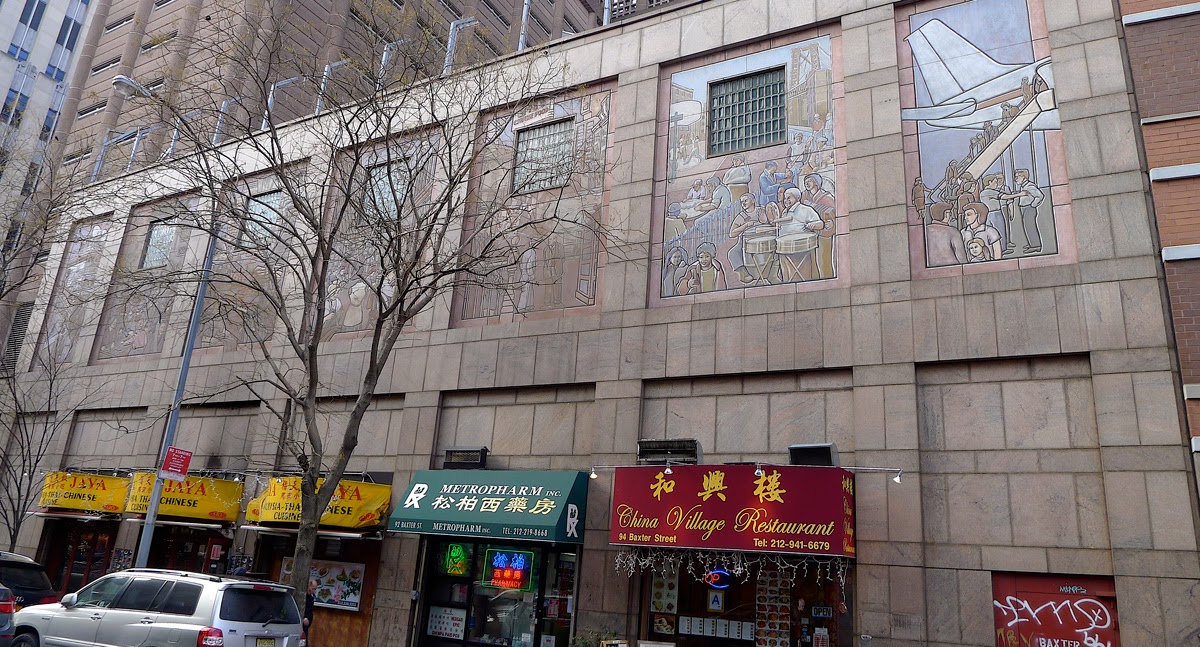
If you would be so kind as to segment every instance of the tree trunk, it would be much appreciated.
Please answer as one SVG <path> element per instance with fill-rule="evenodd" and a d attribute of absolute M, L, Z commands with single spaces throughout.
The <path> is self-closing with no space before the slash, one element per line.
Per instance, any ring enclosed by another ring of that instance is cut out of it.
<path fill-rule="evenodd" d="M 315 543 L 322 510 L 317 507 L 316 477 L 310 472 L 301 477 L 301 514 L 293 559 L 291 582 L 284 582 L 295 588 L 293 595 L 299 609 L 303 612 L 309 587 L 312 560 L 315 550 Z"/>

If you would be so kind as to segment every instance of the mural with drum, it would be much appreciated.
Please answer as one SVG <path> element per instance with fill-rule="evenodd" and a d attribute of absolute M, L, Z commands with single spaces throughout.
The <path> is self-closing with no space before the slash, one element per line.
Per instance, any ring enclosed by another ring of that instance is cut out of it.
<path fill-rule="evenodd" d="M 666 136 L 665 184 L 661 184 L 655 212 L 655 255 L 658 260 L 652 281 L 652 297 L 666 300 L 713 292 L 779 287 L 783 289 L 836 278 L 848 225 L 838 183 L 843 158 L 834 116 L 843 91 L 835 68 L 832 37 L 823 35 L 788 45 L 672 73 L 669 79 L 669 97 L 665 114 L 660 111 L 659 134 Z"/>

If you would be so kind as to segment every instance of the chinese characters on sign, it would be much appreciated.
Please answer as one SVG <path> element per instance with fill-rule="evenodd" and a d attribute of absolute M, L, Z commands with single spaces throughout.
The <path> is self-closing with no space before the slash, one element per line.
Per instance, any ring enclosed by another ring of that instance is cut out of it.
<path fill-rule="evenodd" d="M 660 467 L 617 468 L 614 480 L 610 542 L 615 544 L 855 556 L 853 474 L 836 467 L 729 465 L 673 465 L 669 475 Z"/>
<path fill-rule="evenodd" d="M 485 567 L 483 580 L 491 587 L 506 589 L 513 589 L 525 591 L 530 590 L 532 583 L 531 573 L 534 559 L 534 553 L 526 551 L 488 549 L 485 555 Z"/>

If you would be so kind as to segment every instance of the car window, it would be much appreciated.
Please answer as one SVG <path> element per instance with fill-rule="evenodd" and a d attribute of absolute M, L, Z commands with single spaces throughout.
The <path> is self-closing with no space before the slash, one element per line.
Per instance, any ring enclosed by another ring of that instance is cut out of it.
<path fill-rule="evenodd" d="M 45 571 L 39 566 L 34 565 L 0 564 L 0 582 L 9 587 L 23 590 L 46 591 L 54 589 Z"/>
<path fill-rule="evenodd" d="M 128 585 L 114 604 L 112 608 L 135 610 L 149 610 L 158 593 L 162 589 L 165 582 L 161 580 L 146 578 L 137 578 Z"/>
<path fill-rule="evenodd" d="M 300 619 L 298 610 L 292 596 L 283 591 L 242 588 L 226 588 L 222 598 L 219 617 L 223 620 L 235 622 L 244 622 L 263 623 L 269 620 L 275 620 L 290 624 L 300 623 Z"/>
<path fill-rule="evenodd" d="M 115 576 L 103 578 L 80 590 L 77 595 L 76 606 L 109 608 L 118 595 L 128 582 L 130 578 L 122 576 Z"/>
<path fill-rule="evenodd" d="M 204 587 L 195 584 L 176 582 L 173 588 L 167 596 L 161 608 L 161 613 L 184 615 L 193 615 Z"/>

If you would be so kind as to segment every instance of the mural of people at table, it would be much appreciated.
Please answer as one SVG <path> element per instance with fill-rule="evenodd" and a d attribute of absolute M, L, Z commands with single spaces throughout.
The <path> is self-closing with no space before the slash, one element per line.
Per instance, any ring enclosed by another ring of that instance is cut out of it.
<path fill-rule="evenodd" d="M 923 228 L 925 267 L 938 267 L 1058 254 L 1059 243 L 1052 188 L 1067 183 L 1056 170 L 1063 167 L 1064 154 L 1046 34 L 1034 34 L 1029 14 L 1042 11 L 1036 0 L 975 0 L 923 11 L 920 4 L 897 10 L 900 29 L 901 83 L 912 87 L 901 93 L 905 144 L 908 160 L 905 170 L 911 187 L 910 226 Z M 965 260 L 946 244 L 945 226 L 960 230 L 966 249 Z"/>
<path fill-rule="evenodd" d="M 654 222 L 661 233 L 661 260 L 656 272 L 659 298 L 668 298 L 718 291 L 796 284 L 833 278 L 837 276 L 838 210 L 834 128 L 835 94 L 831 38 L 823 36 L 793 44 L 672 73 L 667 133 L 668 149 L 664 200 Z M 709 95 L 712 84 L 761 71 L 780 71 L 785 91 L 781 106 L 786 128 L 764 145 L 718 154 L 710 148 Z"/>

